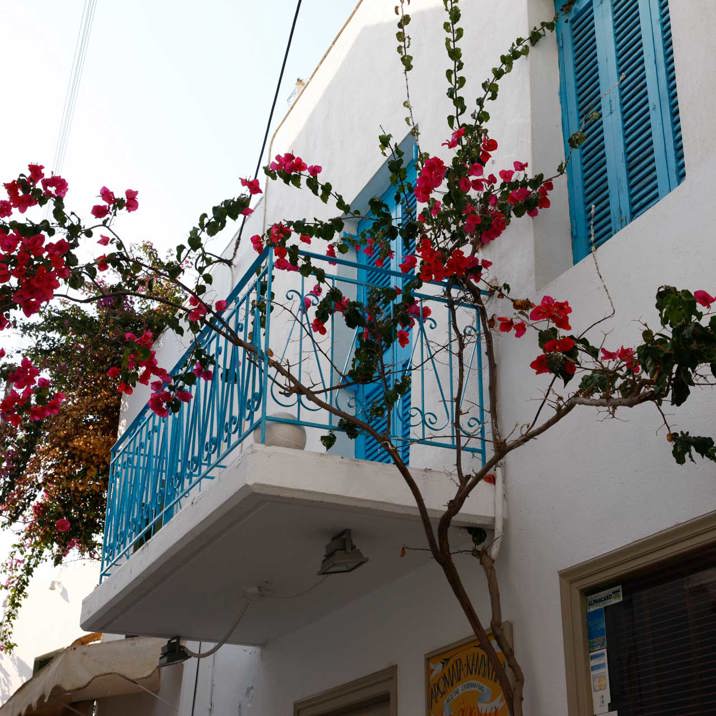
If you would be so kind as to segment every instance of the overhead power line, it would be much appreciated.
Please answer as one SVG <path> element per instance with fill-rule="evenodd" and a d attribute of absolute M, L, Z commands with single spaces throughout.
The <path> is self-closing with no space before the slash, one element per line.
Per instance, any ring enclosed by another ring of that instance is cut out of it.
<path fill-rule="evenodd" d="M 262 160 L 266 147 L 277 101 L 285 70 L 302 2 L 302 0 L 297 0 L 296 7 L 287 42 L 275 90 L 266 125 L 264 134 L 253 177 L 254 181 L 258 176 Z M 243 232 L 245 223 L 247 218 L 244 214 L 239 231 L 234 244 L 234 250 L 232 258 L 235 258 Z"/>
<path fill-rule="evenodd" d="M 55 173 L 61 173 L 65 159 L 69 137 L 71 132 L 72 122 L 88 48 L 96 6 L 98 0 L 85 0 L 76 41 L 72 65 L 66 92 L 64 106 L 59 128 L 55 153 L 52 169 Z"/>

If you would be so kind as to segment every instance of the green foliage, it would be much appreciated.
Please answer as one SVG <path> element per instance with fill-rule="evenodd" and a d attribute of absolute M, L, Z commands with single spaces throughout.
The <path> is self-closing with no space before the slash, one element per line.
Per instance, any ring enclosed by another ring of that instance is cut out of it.
<path fill-rule="evenodd" d="M 687 432 L 680 432 L 669 436 L 672 443 L 672 453 L 677 463 L 681 465 L 685 464 L 687 456 L 694 463 L 693 451 L 702 458 L 716 462 L 716 445 L 712 437 L 706 437 L 692 436 Z"/>
<path fill-rule="evenodd" d="M 653 382 L 658 393 L 665 397 L 669 394 L 672 405 L 681 406 L 690 395 L 698 370 L 706 365 L 716 377 L 716 317 L 712 317 L 706 324 L 702 323 L 703 314 L 699 309 L 692 293 L 669 286 L 662 286 L 657 293 L 656 305 L 662 325 L 671 333 L 661 332 L 656 333 L 648 329 L 643 332 L 643 343 L 637 349 L 637 355 L 640 363 Z"/>
<path fill-rule="evenodd" d="M 147 299 L 105 298 L 95 309 L 88 310 L 72 304 L 49 307 L 36 320 L 20 324 L 19 328 L 27 344 L 22 352 L 49 377 L 54 388 L 65 394 L 65 400 L 58 415 L 41 422 L 24 421 L 17 430 L 0 423 L 0 526 L 19 535 L 2 569 L 5 575 L 6 606 L 0 626 L 0 651 L 14 649 L 13 624 L 25 598 L 34 570 L 46 559 L 60 565 L 70 553 L 84 557 L 97 558 L 104 524 L 111 447 L 117 435 L 121 398 L 107 372 L 126 348 L 124 334 L 129 331 L 140 334 L 146 327 L 159 334 L 172 311 Z M 176 289 L 155 286 L 156 295 L 178 298 Z M 14 365 L 9 361 L 0 370 L 3 377 Z M 155 258 L 149 250 L 144 255 L 149 261 Z"/>

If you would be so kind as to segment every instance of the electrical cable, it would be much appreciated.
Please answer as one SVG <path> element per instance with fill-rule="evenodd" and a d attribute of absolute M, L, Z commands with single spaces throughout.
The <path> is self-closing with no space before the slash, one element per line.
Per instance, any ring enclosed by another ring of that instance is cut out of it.
<path fill-rule="evenodd" d="M 309 587 L 301 591 L 291 594 L 276 594 L 269 592 L 263 593 L 261 594 L 262 598 L 277 599 L 294 599 L 305 595 L 311 592 L 325 582 L 329 575 L 324 575 L 322 578 Z"/>
<path fill-rule="evenodd" d="M 297 0 L 296 7 L 287 42 L 285 49 L 281 66 L 263 138 L 253 177 L 254 180 L 258 178 L 258 175 L 268 139 L 276 105 L 285 70 L 290 49 L 302 2 L 302 0 Z M 246 215 L 244 215 L 237 235 L 234 243 L 233 260 L 236 256 L 246 221 Z"/>
<path fill-rule="evenodd" d="M 195 652 L 190 649 L 185 647 L 188 654 L 198 660 L 209 657 L 218 651 L 221 647 L 225 645 L 239 624 L 251 604 L 251 601 L 247 599 L 245 604 L 232 624 L 230 628 L 222 639 L 218 642 L 212 648 L 205 652 Z M 199 649 L 201 649 L 201 641 L 200 645 Z"/>
<path fill-rule="evenodd" d="M 252 602 L 248 597 L 243 607 L 239 612 L 236 618 L 223 638 L 210 649 L 205 652 L 201 652 L 201 644 L 197 653 L 187 647 L 184 647 L 190 656 L 199 660 L 214 655 L 221 647 L 225 645 L 236 629 L 246 613 Z M 311 592 L 325 582 L 328 576 L 324 576 L 309 587 L 299 592 L 292 594 L 272 594 L 269 592 L 261 592 L 259 597 L 271 599 L 294 599 L 305 595 Z"/>
<path fill-rule="evenodd" d="M 192 703 L 191 716 L 194 716 L 195 711 L 196 701 L 198 686 L 198 681 L 200 665 L 200 659 L 197 657 L 195 676 L 193 691 Z M 199 645 L 199 649 L 201 649 L 202 643 L 200 640 Z M 188 653 L 193 653 L 191 652 L 187 649 Z"/>
<path fill-rule="evenodd" d="M 97 0 L 85 0 L 75 47 L 71 71 L 66 93 L 62 116 L 60 123 L 55 154 L 52 169 L 55 174 L 59 174 L 62 170 L 65 158 L 75 108 L 84 67 L 96 8 Z"/>

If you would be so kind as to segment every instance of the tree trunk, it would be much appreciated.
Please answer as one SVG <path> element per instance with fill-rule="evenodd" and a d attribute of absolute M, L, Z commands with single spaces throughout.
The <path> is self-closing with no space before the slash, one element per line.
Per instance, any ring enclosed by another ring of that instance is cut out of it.
<path fill-rule="evenodd" d="M 523 716 L 522 701 L 522 689 L 516 690 L 509 679 L 507 670 L 500 661 L 487 633 L 480 620 L 466 591 L 459 574 L 450 554 L 440 553 L 439 563 L 475 635 L 479 644 L 495 669 L 497 679 L 502 689 L 511 716 Z"/>

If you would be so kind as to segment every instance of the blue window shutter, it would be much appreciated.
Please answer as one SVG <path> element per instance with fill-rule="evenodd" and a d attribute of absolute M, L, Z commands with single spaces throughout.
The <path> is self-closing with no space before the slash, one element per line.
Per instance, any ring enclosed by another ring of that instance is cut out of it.
<path fill-rule="evenodd" d="M 391 415 L 391 431 L 403 460 L 408 463 L 410 450 L 410 417 L 412 405 L 411 389 L 400 398 Z M 390 209 L 394 219 L 402 224 L 416 217 L 416 201 L 413 193 L 399 196 L 393 186 L 380 198 Z M 361 254 L 359 260 L 363 265 L 360 282 L 371 287 L 386 287 L 397 284 L 401 279 L 388 273 L 376 266 L 375 261 L 378 256 Z M 388 380 L 397 382 L 410 367 L 411 361 L 410 344 L 404 348 L 395 343 L 385 352 L 384 361 L 392 377 Z M 372 437 L 363 434 L 356 440 L 356 458 L 389 463 L 393 460 L 380 444 Z M 357 397 L 365 409 L 384 397 L 384 386 L 379 381 L 361 386 Z M 398 272 L 400 263 L 405 256 L 415 252 L 415 242 L 412 238 L 405 246 L 400 240 L 395 242 L 394 250 L 395 254 L 390 262 L 386 262 L 382 269 Z M 387 415 L 365 417 L 378 433 L 387 429 Z M 416 173 L 415 164 L 411 163 L 407 168 L 408 173 L 407 182 L 414 183 Z M 372 222 L 369 218 L 360 222 L 358 229 L 359 234 L 370 229 Z"/>
<path fill-rule="evenodd" d="M 601 243 L 612 234 L 612 221 L 607 166 L 607 157 L 602 86 L 606 83 L 599 72 L 604 73 L 604 64 L 599 61 L 593 0 L 584 0 L 574 6 L 569 15 L 561 15 L 558 24 L 558 41 L 560 46 L 561 86 L 565 148 L 569 160 L 568 176 L 574 257 L 577 261 L 589 252 L 593 205 L 594 209 L 593 223 L 596 243 Z M 586 128 L 588 138 L 579 151 L 572 151 L 568 144 L 569 137 Z M 588 122 L 588 118 L 595 111 L 601 115 L 597 121 Z"/>
<path fill-rule="evenodd" d="M 660 138 L 663 143 L 666 191 L 670 191 L 681 183 L 685 177 L 685 161 L 679 111 L 671 24 L 668 0 L 641 0 L 644 4 L 644 15 L 649 21 L 649 50 L 654 63 L 653 85 L 654 104 L 658 111 L 662 134 Z"/>
<path fill-rule="evenodd" d="M 572 153 L 568 167 L 575 262 L 587 255 L 592 243 L 592 210 L 593 215 L 594 243 L 598 246 L 676 187 L 684 178 L 685 166 L 679 116 L 668 0 L 579 0 L 569 15 L 560 17 L 558 32 L 560 51 L 561 90 L 565 138 L 584 127 L 589 113 L 599 106 L 602 115 L 599 120 L 586 126 L 588 140 L 579 151 Z"/>

